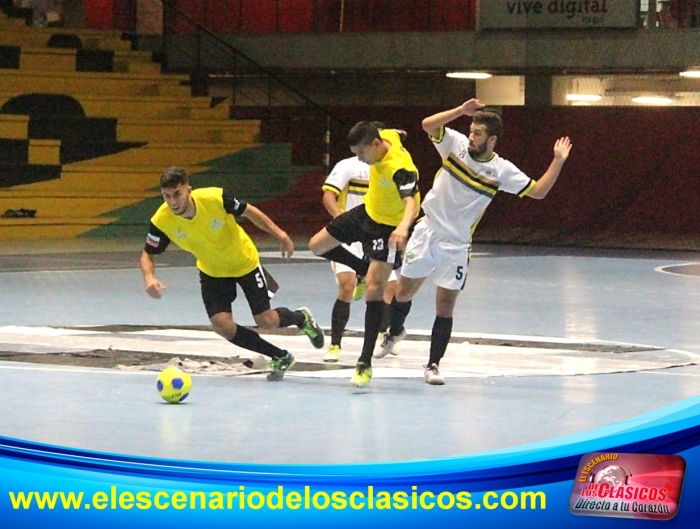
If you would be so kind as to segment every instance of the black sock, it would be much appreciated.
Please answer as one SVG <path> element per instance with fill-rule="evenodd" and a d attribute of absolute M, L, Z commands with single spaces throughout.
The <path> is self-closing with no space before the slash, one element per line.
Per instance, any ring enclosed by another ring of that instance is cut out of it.
<path fill-rule="evenodd" d="M 343 264 L 351 268 L 360 276 L 366 276 L 369 268 L 369 262 L 359 258 L 341 246 L 338 246 L 320 256 L 326 259 Z"/>
<path fill-rule="evenodd" d="M 288 353 L 263 339 L 258 333 L 248 328 L 241 326 L 237 326 L 237 330 L 235 336 L 229 341 L 239 347 L 259 353 L 272 358 L 278 358 L 286 355 Z"/>
<path fill-rule="evenodd" d="M 384 332 L 388 330 L 390 323 L 390 305 L 385 303 L 384 302 L 383 307 L 382 320 L 380 328 L 380 332 Z"/>
<path fill-rule="evenodd" d="M 350 316 L 350 302 L 345 302 L 339 299 L 336 299 L 332 313 L 331 338 L 331 345 L 341 345 L 341 340 Z"/>
<path fill-rule="evenodd" d="M 365 324 L 365 334 L 362 352 L 358 362 L 362 362 L 367 366 L 371 365 L 372 358 L 375 345 L 380 329 L 384 301 L 369 301 L 366 303 Z"/>
<path fill-rule="evenodd" d="M 412 303 L 410 300 L 406 302 L 398 302 L 394 296 L 391 305 L 390 324 L 389 331 L 392 336 L 398 336 L 404 328 L 405 321 L 410 311 Z"/>
<path fill-rule="evenodd" d="M 428 366 L 434 364 L 438 364 L 444 355 L 451 336 L 453 322 L 453 318 L 444 318 L 436 315 L 433 327 L 431 337 L 430 356 Z"/>
<path fill-rule="evenodd" d="M 305 317 L 303 313 L 299 310 L 291 311 L 290 309 L 283 307 L 275 309 L 279 316 L 279 327 L 281 328 L 288 327 L 292 325 L 295 325 L 300 328 L 304 325 L 305 321 Z"/>

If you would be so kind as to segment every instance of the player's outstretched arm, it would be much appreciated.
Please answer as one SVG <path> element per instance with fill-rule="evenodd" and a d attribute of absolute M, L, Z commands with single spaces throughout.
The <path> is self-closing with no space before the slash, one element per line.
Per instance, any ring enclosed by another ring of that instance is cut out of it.
<path fill-rule="evenodd" d="M 262 230 L 274 236 L 279 241 L 282 257 L 290 258 L 294 251 L 294 245 L 288 234 L 284 231 L 264 213 L 258 208 L 250 204 L 248 204 L 242 216 L 250 220 L 256 226 Z"/>
<path fill-rule="evenodd" d="M 556 182 L 563 166 L 569 156 L 572 146 L 571 142 L 569 137 L 562 137 L 555 142 L 553 150 L 554 156 L 547 171 L 543 174 L 530 191 L 527 196 L 536 199 L 543 199 L 550 191 Z"/>
<path fill-rule="evenodd" d="M 418 205 L 415 199 L 415 196 L 408 196 L 403 199 L 405 206 L 405 208 L 401 222 L 397 225 L 395 229 L 391 234 L 389 240 L 389 245 L 395 247 L 401 251 L 405 251 L 406 244 L 408 239 L 408 234 L 410 227 L 418 212 Z"/>
<path fill-rule="evenodd" d="M 477 99 L 470 99 L 458 106 L 448 110 L 440 112 L 425 118 L 422 122 L 422 127 L 430 136 L 435 137 L 439 134 L 440 128 L 446 124 L 462 116 L 471 116 L 476 112 L 485 106 Z"/>
<path fill-rule="evenodd" d="M 149 254 L 144 250 L 141 255 L 140 260 L 140 267 L 144 280 L 146 293 L 152 297 L 157 299 L 162 296 L 162 292 L 166 287 L 160 280 L 155 277 L 155 260 L 153 255 Z"/>
<path fill-rule="evenodd" d="M 338 204 L 338 194 L 332 191 L 325 190 L 323 195 L 322 200 L 324 207 L 333 218 L 339 216 L 342 212 Z"/>

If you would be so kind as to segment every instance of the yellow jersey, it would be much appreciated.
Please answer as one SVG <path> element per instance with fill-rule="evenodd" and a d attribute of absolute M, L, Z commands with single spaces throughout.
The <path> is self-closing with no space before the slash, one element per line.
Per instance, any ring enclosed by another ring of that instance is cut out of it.
<path fill-rule="evenodd" d="M 195 216 L 190 220 L 174 214 L 164 202 L 152 217 L 151 223 L 160 233 L 149 233 L 146 249 L 148 253 L 162 253 L 170 240 L 197 258 L 197 268 L 211 277 L 241 277 L 255 269 L 259 263 L 259 255 L 257 249 L 249 236 L 237 222 L 234 216 L 244 213 L 247 204 L 227 194 L 225 202 L 223 188 L 204 188 L 191 191 L 196 208 Z M 168 240 L 161 240 L 161 235 L 165 236 Z"/>
<path fill-rule="evenodd" d="M 401 222 L 405 209 L 404 198 L 408 196 L 414 196 L 417 202 L 416 217 L 420 207 L 420 194 L 417 187 L 418 177 L 418 171 L 409 153 L 402 145 L 399 133 L 393 129 L 382 129 L 379 136 L 390 143 L 391 147 L 382 160 L 370 166 L 368 193 L 363 197 L 367 213 L 371 219 L 378 223 L 392 226 L 396 226 Z"/>

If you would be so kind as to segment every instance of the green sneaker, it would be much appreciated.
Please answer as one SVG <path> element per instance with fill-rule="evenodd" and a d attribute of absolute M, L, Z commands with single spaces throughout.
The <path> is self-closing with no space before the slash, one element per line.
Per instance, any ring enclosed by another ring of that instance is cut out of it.
<path fill-rule="evenodd" d="M 339 362 L 341 354 L 341 349 L 340 345 L 335 345 L 331 344 L 323 357 L 323 361 L 329 363 Z"/>
<path fill-rule="evenodd" d="M 272 371 L 272 372 L 267 375 L 267 381 L 278 381 L 282 380 L 287 370 L 289 370 L 294 365 L 296 361 L 292 353 L 286 352 L 286 355 L 275 359 L 271 359 L 268 363 Z"/>
<path fill-rule="evenodd" d="M 365 296 L 367 289 L 366 276 L 357 276 L 357 283 L 353 292 L 353 301 L 357 301 L 361 299 Z"/>
<path fill-rule="evenodd" d="M 324 335 L 322 330 L 315 320 L 310 310 L 304 306 L 297 309 L 303 313 L 305 317 L 305 323 L 300 329 L 300 331 L 308 336 L 313 346 L 317 349 L 321 349 L 324 345 Z"/>
<path fill-rule="evenodd" d="M 350 386 L 357 388 L 363 388 L 368 386 L 370 382 L 372 375 L 372 367 L 364 364 L 364 362 L 358 362 L 354 373 L 350 381 Z"/>

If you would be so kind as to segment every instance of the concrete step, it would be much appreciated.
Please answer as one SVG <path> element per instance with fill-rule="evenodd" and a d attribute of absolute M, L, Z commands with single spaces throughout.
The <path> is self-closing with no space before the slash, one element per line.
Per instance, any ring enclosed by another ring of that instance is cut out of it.
<path fill-rule="evenodd" d="M 7 196 L 55 196 L 81 194 L 100 196 L 105 193 L 114 193 L 118 195 L 136 193 L 143 193 L 147 191 L 158 191 L 158 179 L 167 165 L 116 166 L 98 165 L 86 164 L 69 164 L 62 167 L 60 178 L 0 190 L 0 195 Z M 228 178 L 236 178 L 236 175 L 226 172 L 219 172 L 213 171 L 206 166 L 184 165 L 192 176 L 206 171 L 209 177 L 223 182 Z M 269 174 L 269 170 L 260 170 L 261 177 Z M 109 190 L 105 191 L 105 182 L 109 182 Z"/>
<path fill-rule="evenodd" d="M 88 117 L 141 118 L 170 119 L 218 120 L 229 121 L 229 106 L 223 103 L 211 108 L 211 98 L 205 97 L 137 96 L 69 94 L 79 102 Z M 0 109 L 5 103 L 21 94 L 7 90 L 0 90 Z"/>
<path fill-rule="evenodd" d="M 82 235 L 96 228 L 114 223 L 115 219 L 107 217 L 82 218 L 78 217 L 37 217 L 33 218 L 0 218 L 0 240 L 6 241 L 69 239 Z"/>
<path fill-rule="evenodd" d="M 186 137 L 189 142 L 200 143 L 229 143 L 234 144 L 247 143 L 256 144 L 260 130 L 260 122 L 253 120 L 202 120 L 121 118 L 117 122 L 117 140 L 135 142 L 177 142 Z M 29 128 L 29 116 L 0 114 L 0 139 L 27 139 Z M 67 119 L 62 117 L 54 117 L 55 122 L 62 123 Z"/>
<path fill-rule="evenodd" d="M 18 45 L 22 47 L 35 48 L 47 47 L 52 36 L 65 36 L 74 35 L 80 39 L 81 47 L 85 49 L 115 50 L 131 50 L 131 41 L 123 40 L 121 32 L 115 31 L 88 30 L 65 28 L 44 28 L 24 26 L 3 28 L 0 32 L 0 45 Z"/>
<path fill-rule="evenodd" d="M 149 143 L 140 147 L 133 148 L 120 152 L 71 164 L 72 166 L 89 167 L 116 166 L 154 166 L 165 167 L 173 165 L 202 165 L 218 158 L 233 154 L 243 149 L 255 146 L 247 142 L 236 143 Z M 259 163 L 264 164 L 265 160 Z"/>
<path fill-rule="evenodd" d="M 125 73 L 65 72 L 39 72 L 16 70 L 0 70 L 0 92 L 31 93 L 46 93 L 76 95 L 156 96 L 176 97 L 189 98 L 192 91 L 188 85 L 189 77 L 171 75 L 167 76 Z"/>
<path fill-rule="evenodd" d="M 219 121 L 169 120 L 154 120 L 125 118 L 118 121 L 117 128 L 118 141 L 177 142 L 185 138 L 190 142 L 201 143 L 224 143 L 235 144 L 248 143 L 253 144 L 257 142 L 260 129 L 260 122 L 252 120 L 239 121 L 231 120 L 224 122 Z"/>
<path fill-rule="evenodd" d="M 28 193 L 24 194 L 0 192 L 0 215 L 8 209 L 15 210 L 23 208 L 37 211 L 37 217 L 87 217 L 98 216 L 107 211 L 115 210 L 149 198 L 159 197 L 160 193 L 133 192 L 129 193 L 124 192 L 105 194 L 98 196 L 83 192 L 76 192 L 70 193 L 64 192 L 34 196 Z"/>
<path fill-rule="evenodd" d="M 0 12 L 0 31 L 13 30 L 22 30 L 27 27 L 28 27 L 24 18 L 11 18 L 7 17 L 4 13 Z"/>
<path fill-rule="evenodd" d="M 28 127 L 29 117 L 27 116 L 4 114 L 0 114 L 0 139 L 28 139 Z"/>
<path fill-rule="evenodd" d="M 78 68 L 77 50 L 68 48 L 20 48 L 19 69 L 23 71 L 48 72 L 76 72 Z M 120 73 L 143 74 L 151 76 L 160 76 L 160 64 L 153 61 L 151 52 L 127 51 L 116 51 L 112 60 L 113 73 Z"/>

